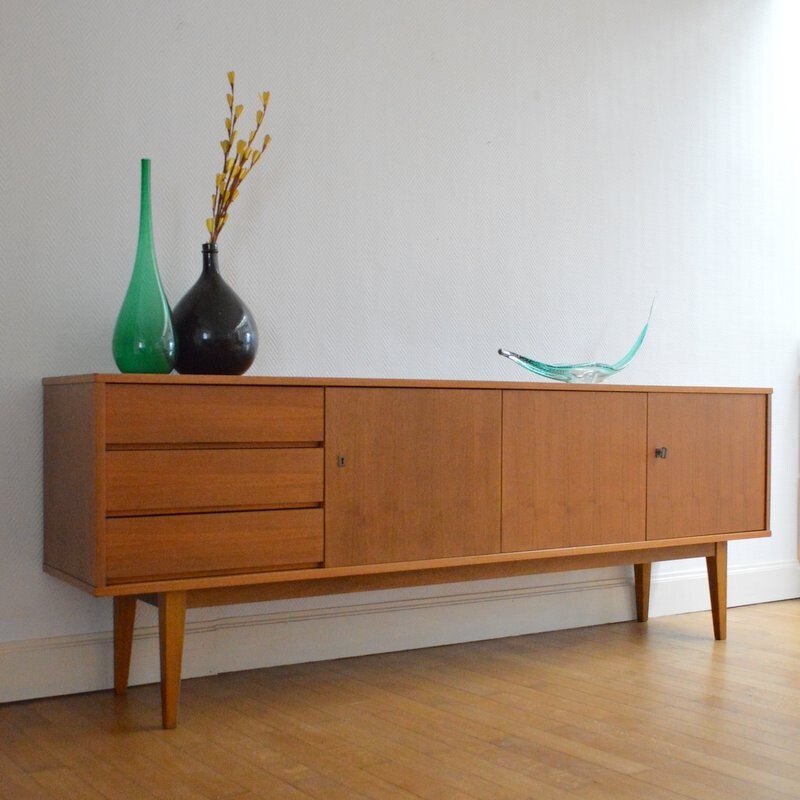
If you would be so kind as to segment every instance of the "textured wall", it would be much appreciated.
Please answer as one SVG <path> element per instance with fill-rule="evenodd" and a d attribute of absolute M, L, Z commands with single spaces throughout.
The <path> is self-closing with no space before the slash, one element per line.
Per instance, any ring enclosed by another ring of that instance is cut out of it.
<path fill-rule="evenodd" d="M 110 608 L 41 573 L 40 377 L 50 374 L 113 370 L 110 337 L 134 259 L 138 208 L 138 158 L 152 158 L 154 223 L 158 260 L 169 297 L 174 303 L 196 278 L 225 111 L 226 71 L 234 68 L 248 124 L 260 89 L 273 91 L 268 124 L 274 145 L 245 184 L 220 241 L 222 269 L 256 314 L 263 338 L 254 374 L 522 379 L 519 369 L 495 354 L 499 345 L 552 360 L 620 357 L 638 332 L 654 294 L 659 293 L 650 335 L 625 382 L 774 386 L 773 539 L 732 545 L 732 566 L 790 563 L 796 557 L 798 400 L 798 170 L 797 65 L 791 35 L 799 23 L 792 0 L 265 0 L 189 1 L 4 0 L 0 9 L 0 133 L 3 290 L 0 294 L 0 507 L 0 643 L 108 630 Z"/>

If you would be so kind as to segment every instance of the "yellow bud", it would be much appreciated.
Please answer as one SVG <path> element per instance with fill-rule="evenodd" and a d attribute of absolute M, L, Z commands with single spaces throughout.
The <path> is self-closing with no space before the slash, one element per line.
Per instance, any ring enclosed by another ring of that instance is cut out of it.
<path fill-rule="evenodd" d="M 231 197 L 231 202 L 237 198 L 239 194 L 239 192 L 237 188 L 233 193 Z"/>
<path fill-rule="evenodd" d="M 232 94 L 228 93 L 226 96 L 229 108 L 231 109 L 233 108 L 233 104 L 234 98 Z"/>
<path fill-rule="evenodd" d="M 264 151 L 271 141 L 271 135 L 267 134 L 264 139 L 264 141 L 262 147 L 262 152 Z"/>
<path fill-rule="evenodd" d="M 243 105 L 240 104 L 236 106 L 234 113 L 234 118 L 237 119 L 242 113 L 244 109 Z"/>
<path fill-rule="evenodd" d="M 259 159 L 261 156 L 261 151 L 255 151 L 252 153 L 251 160 L 251 167 L 256 164 Z"/>
<path fill-rule="evenodd" d="M 210 234 L 213 234 L 214 227 L 214 223 L 213 219 L 209 218 L 206 221 L 206 226 Z"/>
<path fill-rule="evenodd" d="M 256 117 L 257 125 L 261 125 L 263 121 L 264 117 L 264 113 L 261 109 L 256 112 Z"/>
<path fill-rule="evenodd" d="M 227 154 L 230 148 L 230 142 L 227 140 L 221 140 L 220 142 L 221 150 L 222 148 L 224 154 Z"/>
<path fill-rule="evenodd" d="M 246 142 L 245 144 L 244 140 L 240 140 L 236 143 L 237 145 L 237 152 L 240 156 L 243 153 L 246 147 Z"/>
<path fill-rule="evenodd" d="M 270 96 L 270 93 L 267 91 L 261 93 L 260 98 L 265 109 L 268 104 Z"/>
<path fill-rule="evenodd" d="M 228 79 L 231 86 L 233 88 L 234 83 L 235 79 L 235 72 L 230 70 L 227 74 Z"/>
<path fill-rule="evenodd" d="M 231 157 L 226 160 L 225 169 L 225 173 L 230 173 L 231 169 L 233 165 L 234 161 Z"/>
<path fill-rule="evenodd" d="M 239 181 L 241 182 L 245 178 L 249 171 L 249 170 L 243 167 L 242 167 L 239 172 Z"/>
<path fill-rule="evenodd" d="M 225 122 L 225 126 L 228 132 L 230 133 L 231 129 L 231 119 L 226 117 Z"/>

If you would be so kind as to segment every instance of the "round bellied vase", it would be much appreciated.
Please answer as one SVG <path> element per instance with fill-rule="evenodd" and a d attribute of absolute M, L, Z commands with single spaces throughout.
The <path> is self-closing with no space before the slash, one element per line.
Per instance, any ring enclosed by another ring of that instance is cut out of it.
<path fill-rule="evenodd" d="M 255 358 L 258 345 L 258 333 L 255 321 L 248 307 L 222 277 L 219 270 L 217 244 L 204 242 L 202 249 L 203 263 L 201 276 L 174 308 L 172 317 L 177 343 L 176 370 L 183 374 L 241 375 L 249 369 Z"/>

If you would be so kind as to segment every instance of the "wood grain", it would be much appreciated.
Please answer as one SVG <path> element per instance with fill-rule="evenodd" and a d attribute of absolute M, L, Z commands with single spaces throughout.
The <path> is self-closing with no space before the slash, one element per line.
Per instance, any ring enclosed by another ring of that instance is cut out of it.
<path fill-rule="evenodd" d="M 181 589 L 192 592 L 196 590 L 283 584 L 284 591 L 293 592 L 295 584 L 320 584 L 311 594 L 326 594 L 325 584 L 330 581 L 348 583 L 357 591 L 359 585 L 368 583 L 373 589 L 424 584 L 426 575 L 433 582 L 472 580 L 636 563 L 713 555 L 715 543 L 721 541 L 770 536 L 770 531 L 755 531 L 725 536 L 689 537 L 677 540 L 665 540 L 551 550 L 427 560 L 325 568 L 296 568 L 263 572 L 214 575 L 176 579 L 151 579 L 140 582 L 131 581 L 92 589 L 95 596 L 112 596 L 120 594 L 143 594 Z"/>
<path fill-rule="evenodd" d="M 43 412 L 43 505 L 44 527 L 44 565 L 89 585 L 98 583 L 98 528 L 101 533 L 104 515 L 102 506 L 103 474 L 102 410 L 98 407 L 103 396 L 93 384 L 70 384 L 63 386 L 45 386 Z"/>
<path fill-rule="evenodd" d="M 132 646 L 136 612 L 136 597 L 128 596 L 115 596 L 113 602 L 114 638 L 113 642 L 114 660 L 114 690 L 116 695 L 124 695 L 127 690 L 132 651 Z"/>
<path fill-rule="evenodd" d="M 706 557 L 708 579 L 714 632 L 716 640 L 724 640 L 726 636 L 727 592 L 727 542 L 720 542 L 715 545 L 714 554 Z"/>
<path fill-rule="evenodd" d="M 648 452 L 647 539 L 656 539 L 761 529 L 767 527 L 767 470 L 768 396 L 729 394 L 697 394 L 679 393 L 652 395 L 649 402 L 648 431 Z M 655 458 L 655 448 L 667 447 L 667 458 Z"/>
<path fill-rule="evenodd" d="M 726 643 L 709 640 L 705 612 L 652 619 L 646 628 L 630 622 L 418 650 L 233 673 L 184 681 L 181 726 L 170 732 L 160 730 L 158 685 L 131 687 L 124 699 L 97 693 L 0 705 L 0 798 L 102 797 L 108 800 L 168 800 L 172 798 L 255 798 L 413 800 L 419 798 L 531 800 L 636 800 L 784 800 L 800 796 L 800 766 L 797 761 L 800 709 L 796 664 L 800 663 L 800 600 L 729 609 L 732 638 Z"/>
<path fill-rule="evenodd" d="M 177 723 L 179 698 L 180 694 L 186 608 L 186 593 L 178 591 L 161 594 L 158 599 L 161 680 L 160 686 L 161 690 L 162 726 L 165 729 L 174 729 Z"/>
<path fill-rule="evenodd" d="M 326 566 L 382 563 L 496 552 L 500 549 L 500 494 L 501 394 L 495 391 L 416 389 L 328 389 L 326 393 Z"/>
<path fill-rule="evenodd" d="M 209 386 L 205 385 L 112 385 L 107 388 L 107 443 L 112 444 L 169 444 L 228 443 L 232 444 L 318 442 L 323 439 L 323 388 L 304 387 Z"/>
<path fill-rule="evenodd" d="M 107 512 L 112 515 L 155 514 L 182 511 L 220 511 L 238 509 L 255 509 L 296 504 L 322 503 L 323 497 L 323 452 L 321 448 L 283 448 L 275 449 L 151 450 L 111 451 L 107 453 Z"/>
<path fill-rule="evenodd" d="M 647 562 L 634 564 L 635 597 L 637 613 L 637 621 L 642 622 L 646 622 L 649 617 L 649 606 L 651 581 L 652 563 Z"/>
<path fill-rule="evenodd" d="M 111 582 L 267 570 L 283 567 L 320 564 L 324 557 L 323 530 L 323 513 L 321 509 L 288 509 L 271 511 L 111 518 L 107 525 L 107 579 Z"/>
<path fill-rule="evenodd" d="M 646 471 L 644 462 L 648 395 L 644 393 L 617 394 L 505 391 L 503 397 L 503 552 L 644 540 L 645 536 Z"/>

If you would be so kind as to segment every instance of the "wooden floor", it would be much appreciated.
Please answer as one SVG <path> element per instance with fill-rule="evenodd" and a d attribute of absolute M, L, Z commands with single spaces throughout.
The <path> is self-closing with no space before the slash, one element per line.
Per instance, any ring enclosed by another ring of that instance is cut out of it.
<path fill-rule="evenodd" d="M 0 798 L 158 799 L 373 798 L 501 799 L 510 798 L 614 799 L 783 800 L 800 797 L 800 600 L 729 609 L 728 642 L 714 642 L 708 612 L 654 619 L 645 625 L 626 623 L 385 655 L 238 673 L 183 682 L 179 729 L 161 731 L 158 686 L 131 688 L 128 698 L 114 698 L 110 691 L 0 706 Z"/>

